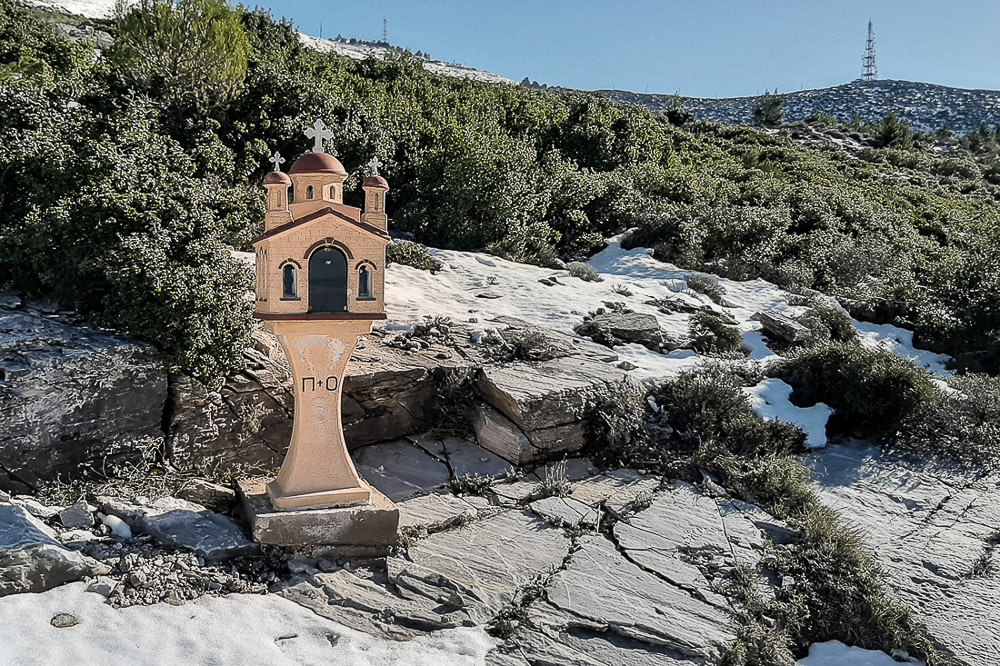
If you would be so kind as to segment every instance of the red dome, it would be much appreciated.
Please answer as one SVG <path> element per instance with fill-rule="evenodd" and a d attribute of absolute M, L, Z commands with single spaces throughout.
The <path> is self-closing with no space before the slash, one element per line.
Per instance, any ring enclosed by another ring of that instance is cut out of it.
<path fill-rule="evenodd" d="M 330 173 L 338 175 L 347 176 L 348 174 L 339 160 L 331 155 L 324 153 L 308 153 L 298 159 L 292 166 L 288 173 L 294 174 L 315 173 Z"/>
<path fill-rule="evenodd" d="M 367 178 L 363 183 L 362 188 L 369 188 L 386 190 L 390 189 L 386 180 L 382 177 L 378 175 L 374 175 Z"/>
<path fill-rule="evenodd" d="M 263 185 L 280 185 L 291 186 L 292 184 L 290 179 L 287 174 L 279 171 L 273 171 L 266 176 L 263 182 Z"/>

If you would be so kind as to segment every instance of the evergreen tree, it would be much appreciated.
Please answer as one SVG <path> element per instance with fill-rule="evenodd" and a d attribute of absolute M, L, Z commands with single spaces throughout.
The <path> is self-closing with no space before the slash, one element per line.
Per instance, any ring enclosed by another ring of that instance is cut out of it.
<path fill-rule="evenodd" d="M 781 125 L 784 119 L 785 113 L 783 107 L 785 100 L 784 96 L 778 95 L 777 89 L 773 94 L 766 91 L 764 95 L 760 98 L 758 103 L 752 110 L 752 116 L 755 124 L 760 126 L 769 127 L 776 127 Z"/>
<path fill-rule="evenodd" d="M 141 0 L 135 3 L 118 0 L 114 13 L 116 38 L 109 57 L 127 84 L 145 91 L 153 98 L 162 100 L 175 111 L 203 110 L 208 107 L 224 105 L 238 94 L 246 77 L 250 45 L 242 25 L 239 12 L 230 8 L 224 0 Z"/>

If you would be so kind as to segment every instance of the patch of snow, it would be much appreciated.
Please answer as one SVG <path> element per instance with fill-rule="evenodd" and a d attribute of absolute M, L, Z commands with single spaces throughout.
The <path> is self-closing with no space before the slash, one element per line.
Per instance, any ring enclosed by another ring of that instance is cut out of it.
<path fill-rule="evenodd" d="M 853 321 L 862 344 L 872 348 L 882 347 L 891 351 L 900 357 L 908 359 L 936 375 L 946 377 L 951 376 L 952 372 L 946 367 L 951 358 L 947 355 L 916 349 L 913 345 L 913 335 L 911 331 L 887 324 L 880 325 L 872 323 Z"/>
<path fill-rule="evenodd" d="M 810 648 L 809 655 L 798 662 L 798 666 L 898 666 L 900 662 L 883 652 L 847 646 L 837 640 L 813 644 Z M 912 659 L 902 662 L 922 666 L 923 662 Z"/>
<path fill-rule="evenodd" d="M 810 448 L 821 448 L 827 445 L 826 424 L 834 410 L 822 402 L 811 407 L 801 408 L 793 405 L 789 399 L 793 390 L 791 386 L 779 379 L 769 378 L 752 387 L 744 388 L 744 392 L 750 399 L 754 412 L 764 420 L 778 421 L 795 425 L 806 433 L 806 446 Z"/>
<path fill-rule="evenodd" d="M 162 664 L 266 664 L 291 666 L 333 664 L 340 666 L 389 666 L 397 663 L 418 666 L 470 666 L 482 664 L 493 643 L 481 628 L 463 628 L 436 632 L 406 642 L 383 640 L 343 627 L 277 595 L 232 595 L 225 597 L 203 597 L 180 606 L 163 604 L 116 609 L 106 604 L 102 595 L 87 592 L 85 583 L 74 583 L 40 594 L 21 594 L 0 598 L 0 643 L 3 647 L 2 663 L 26 666 L 57 664 L 129 664 L 133 666 L 156 666 Z M 70 613 L 78 619 L 80 624 L 67 629 L 54 628 L 49 620 L 58 613 Z"/>
<path fill-rule="evenodd" d="M 749 357 L 751 360 L 767 362 L 779 357 L 771 351 L 767 344 L 766 339 L 759 331 L 748 331 L 743 333 L 743 339 L 742 348 L 749 353 Z"/>
<path fill-rule="evenodd" d="M 115 5 L 115 0 L 27 0 L 26 7 L 77 15 L 87 18 L 107 18 L 111 16 Z"/>

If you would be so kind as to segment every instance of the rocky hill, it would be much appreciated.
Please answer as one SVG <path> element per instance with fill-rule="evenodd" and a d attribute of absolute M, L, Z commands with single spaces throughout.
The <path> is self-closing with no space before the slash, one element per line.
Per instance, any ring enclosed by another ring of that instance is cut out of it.
<path fill-rule="evenodd" d="M 785 93 L 786 122 L 802 120 L 815 111 L 830 114 L 845 124 L 858 115 L 865 122 L 879 121 L 893 111 L 914 130 L 935 131 L 946 125 L 959 135 L 977 129 L 985 122 L 992 127 L 1000 122 L 1000 91 L 962 89 L 935 84 L 887 79 L 868 82 L 857 80 L 838 86 Z M 723 98 L 676 97 L 672 95 L 636 93 L 616 90 L 597 91 L 617 102 L 641 105 L 653 110 L 667 110 L 676 98 L 699 119 L 738 124 L 751 122 L 751 111 L 759 99 L 755 96 Z"/>

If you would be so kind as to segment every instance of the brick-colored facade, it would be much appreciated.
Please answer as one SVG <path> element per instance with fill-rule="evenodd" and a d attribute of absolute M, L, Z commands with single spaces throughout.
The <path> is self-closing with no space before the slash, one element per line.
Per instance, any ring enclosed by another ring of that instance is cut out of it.
<path fill-rule="evenodd" d="M 370 178 L 364 182 L 365 210 L 343 204 L 343 182 L 347 175 L 336 159 L 326 154 L 309 153 L 295 163 L 287 176 L 278 172 L 269 175 L 264 184 L 268 192 L 264 234 L 255 240 L 257 280 L 256 285 L 256 315 L 263 320 L 286 319 L 293 315 L 310 315 L 302 319 L 318 319 L 322 315 L 337 315 L 329 318 L 379 319 L 384 318 L 384 291 L 385 247 L 389 240 L 385 210 L 385 198 L 388 187 L 380 177 Z M 333 248 L 346 259 L 346 308 L 333 313 L 310 302 L 310 272 L 310 263 L 318 250 Z M 308 170 L 298 167 L 309 158 L 306 166 L 326 166 L 326 170 Z"/>

